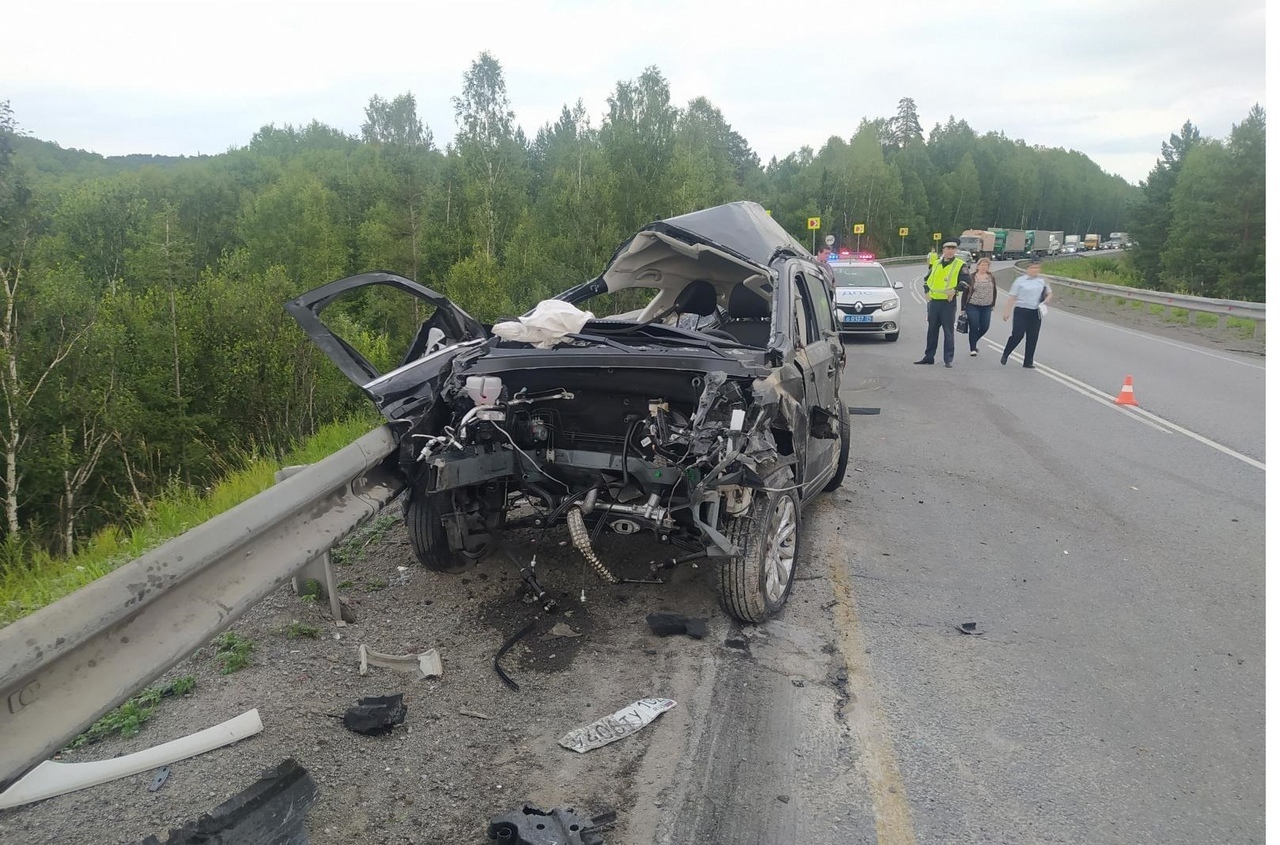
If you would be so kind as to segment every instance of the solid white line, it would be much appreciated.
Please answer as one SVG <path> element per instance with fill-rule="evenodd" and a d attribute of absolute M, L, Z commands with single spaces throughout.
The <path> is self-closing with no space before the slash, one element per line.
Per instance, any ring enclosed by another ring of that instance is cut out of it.
<path fill-rule="evenodd" d="M 1046 367 L 1042 364 L 1037 364 L 1036 369 L 1044 375 L 1092 400 L 1109 408 L 1117 410 L 1123 410 L 1122 406 L 1115 405 L 1112 399 L 1091 386 L 1080 383 L 1063 374 Z M 1169 434 L 1170 431 L 1148 420 L 1135 416 L 1135 420 L 1151 427 L 1162 434 Z M 998 352 L 1003 352 L 1003 346 L 984 339 L 985 343 Z M 1019 364 L 1023 361 L 1022 353 L 1014 352 L 1009 358 Z"/>
<path fill-rule="evenodd" d="M 1097 388 L 1037 362 L 1036 371 L 1095 400 L 1138 421 L 1161 430 L 1160 425 L 1188 437 L 1265 472 L 1265 463 L 1256 460 L 1139 407 L 1118 405 L 1111 401 L 1103 400 L 1109 395 Z M 1003 352 L 1003 346 L 985 338 L 983 342 L 999 352 Z M 1009 357 L 1016 360 L 1022 361 L 1022 354 L 1015 352 Z"/>

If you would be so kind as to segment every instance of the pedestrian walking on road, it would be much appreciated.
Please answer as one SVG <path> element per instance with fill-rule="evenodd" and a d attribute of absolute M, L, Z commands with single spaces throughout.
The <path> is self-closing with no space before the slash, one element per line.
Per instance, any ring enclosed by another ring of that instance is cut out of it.
<path fill-rule="evenodd" d="M 924 357 L 913 363 L 925 365 L 934 365 L 940 329 L 944 337 L 943 357 L 945 366 L 951 369 L 954 356 L 954 328 L 956 320 L 956 309 L 955 296 L 959 291 L 966 290 L 971 281 L 963 260 L 956 257 L 957 242 L 948 241 L 943 246 L 942 258 L 931 264 L 925 279 L 925 289 L 928 299 L 928 322 Z"/>
<path fill-rule="evenodd" d="M 995 304 L 997 291 L 995 279 L 990 270 L 990 258 L 985 257 L 978 259 L 969 290 L 962 296 L 962 307 L 968 319 L 968 333 L 971 357 L 978 356 L 978 343 L 989 330 L 992 312 Z"/>
<path fill-rule="evenodd" d="M 1029 262 L 1025 275 L 1019 277 L 1010 288 L 1009 295 L 1003 316 L 1004 322 L 1013 317 L 1012 333 L 1005 347 L 1001 360 L 1002 365 L 1006 364 L 1010 355 L 1026 337 L 1023 368 L 1034 369 L 1034 358 L 1042 322 L 1041 304 L 1052 301 L 1052 290 L 1040 273 L 1041 268 L 1040 261 L 1034 259 Z"/>

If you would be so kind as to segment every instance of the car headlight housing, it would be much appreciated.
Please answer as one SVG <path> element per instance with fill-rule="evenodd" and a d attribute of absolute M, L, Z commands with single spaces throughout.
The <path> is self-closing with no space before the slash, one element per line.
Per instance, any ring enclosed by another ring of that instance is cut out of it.
<path fill-rule="evenodd" d="M 901 301 L 897 298 L 893 298 L 891 299 L 885 300 L 882 306 L 882 310 L 885 311 L 893 310 L 899 307 Z"/>

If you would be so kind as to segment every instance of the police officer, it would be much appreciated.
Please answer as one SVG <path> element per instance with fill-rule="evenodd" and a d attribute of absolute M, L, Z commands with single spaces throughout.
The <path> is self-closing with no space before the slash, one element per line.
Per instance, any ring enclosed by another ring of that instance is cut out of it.
<path fill-rule="evenodd" d="M 926 349 L 923 358 L 913 363 L 923 365 L 935 364 L 939 329 L 944 333 L 943 357 L 945 366 L 951 369 L 954 356 L 954 328 L 956 317 L 955 297 L 959 291 L 968 290 L 971 280 L 963 260 L 956 258 L 957 242 L 949 240 L 943 244 L 942 258 L 932 262 L 924 283 L 928 300 L 928 321 Z"/>

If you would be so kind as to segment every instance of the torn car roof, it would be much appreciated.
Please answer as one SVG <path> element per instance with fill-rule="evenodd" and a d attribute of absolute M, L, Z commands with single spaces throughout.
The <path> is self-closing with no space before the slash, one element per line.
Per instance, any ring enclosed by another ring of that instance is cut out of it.
<path fill-rule="evenodd" d="M 756 263 L 767 266 L 779 249 L 791 251 L 802 257 L 812 257 L 809 251 L 776 222 L 758 202 L 738 201 L 670 218 L 649 225 L 648 229 L 663 226 L 677 227 L 723 246 L 728 247 Z"/>

